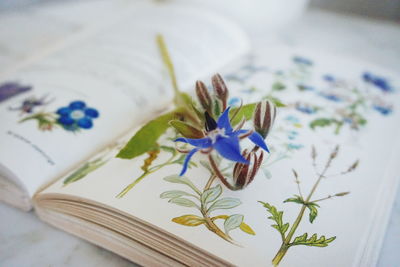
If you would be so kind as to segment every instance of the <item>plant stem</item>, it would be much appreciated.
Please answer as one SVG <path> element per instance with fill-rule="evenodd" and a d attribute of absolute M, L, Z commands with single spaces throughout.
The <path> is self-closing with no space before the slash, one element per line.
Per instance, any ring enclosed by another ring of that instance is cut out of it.
<path fill-rule="evenodd" d="M 211 219 L 207 211 L 207 208 L 202 204 L 200 210 L 204 218 L 206 227 L 212 232 L 213 232 L 220 237 L 225 240 L 233 244 L 237 245 L 231 237 L 220 229 Z M 205 187 L 204 188 L 203 192 L 209 189 L 217 176 L 214 174 L 212 174 L 209 179 Z"/>
<path fill-rule="evenodd" d="M 283 241 L 281 246 L 274 258 L 273 257 L 272 263 L 274 266 L 278 266 L 280 262 L 283 258 L 287 252 L 290 246 L 291 242 L 291 240 L 300 223 L 302 219 L 307 206 L 306 204 L 309 202 L 312 196 L 316 190 L 320 182 L 324 176 L 330 165 L 333 158 L 332 155 L 331 155 L 323 171 L 319 176 L 316 182 L 312 188 L 306 199 L 304 201 L 305 204 L 303 204 L 300 211 L 289 232 L 284 241 Z"/>
<path fill-rule="evenodd" d="M 175 153 L 169 160 L 162 164 L 155 166 L 149 170 L 142 173 L 138 178 L 134 180 L 134 182 L 125 187 L 116 197 L 117 198 L 121 198 L 123 197 L 135 186 L 147 176 L 152 173 L 170 164 L 171 164 L 175 157 Z"/>

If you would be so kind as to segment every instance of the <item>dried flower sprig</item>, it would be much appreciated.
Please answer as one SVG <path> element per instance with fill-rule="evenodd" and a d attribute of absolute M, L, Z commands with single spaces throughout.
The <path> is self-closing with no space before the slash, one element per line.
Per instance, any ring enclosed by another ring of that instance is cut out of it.
<path fill-rule="evenodd" d="M 209 92 L 206 85 L 200 81 L 196 82 L 196 94 L 199 102 L 194 102 L 189 95 L 179 90 L 173 65 L 162 36 L 158 35 L 157 42 L 162 58 L 170 76 L 175 95 L 174 99 L 175 109 L 156 118 L 147 123 L 138 131 L 118 154 L 117 157 L 125 159 L 131 159 L 159 148 L 158 139 L 172 126 L 181 137 L 174 141 L 190 144 L 195 147 L 189 150 L 177 147 L 177 151 L 187 154 L 182 164 L 181 176 L 187 171 L 192 156 L 197 152 L 203 153 L 208 155 L 209 162 L 215 174 L 225 186 L 232 190 L 244 189 L 254 178 L 264 158 L 262 150 L 258 152 L 259 148 L 269 152 L 268 148 L 264 140 L 267 136 L 275 120 L 276 108 L 271 102 L 265 101 L 257 103 L 252 103 L 235 108 L 228 107 L 229 90 L 219 73 L 212 77 L 213 93 Z M 232 179 L 228 181 L 216 162 L 221 157 L 236 162 Z M 253 148 L 246 151 L 241 150 L 239 141 L 247 138 L 254 144 Z M 254 125 L 253 129 L 246 130 L 242 129 L 245 123 L 252 119 Z M 137 182 L 138 178 L 123 191 L 125 195 Z M 216 156 L 214 151 L 218 152 Z"/>
<path fill-rule="evenodd" d="M 309 220 L 312 224 L 318 215 L 319 202 L 329 199 L 346 196 L 350 192 L 342 192 L 322 198 L 314 200 L 312 200 L 312 197 L 323 178 L 328 178 L 333 176 L 326 174 L 335 158 L 337 158 L 339 151 L 339 146 L 335 147 L 330 154 L 328 159 L 324 167 L 321 172 L 318 171 L 316 162 L 318 153 L 313 145 L 311 154 L 312 164 L 318 177 L 310 192 L 307 197 L 303 197 L 300 185 L 299 174 L 293 169 L 293 173 L 297 186 L 299 195 L 286 199 L 283 203 L 293 203 L 300 204 L 301 208 L 297 217 L 290 228 L 290 223 L 283 223 L 283 211 L 279 211 L 273 206 L 268 203 L 260 202 L 267 210 L 271 215 L 269 219 L 273 220 L 276 224 L 272 225 L 281 235 L 282 243 L 279 250 L 272 261 L 273 266 L 278 266 L 290 247 L 300 245 L 319 247 L 325 247 L 335 240 L 335 236 L 327 238 L 323 235 L 319 237 L 314 233 L 310 238 L 306 232 L 302 235 L 294 238 L 293 237 L 307 209 L 309 210 Z M 355 171 L 359 163 L 358 159 L 344 171 L 339 173 L 342 175 Z"/>
<path fill-rule="evenodd" d="M 198 110 L 197 114 L 201 114 L 199 120 L 204 120 L 204 125 L 202 129 L 196 129 L 194 126 L 188 125 L 183 132 L 182 127 L 176 128 L 184 137 L 176 139 L 175 141 L 189 144 L 195 147 L 189 151 L 185 151 L 187 154 L 180 176 L 184 175 L 191 158 L 197 152 L 207 154 L 210 165 L 214 173 L 221 181 L 225 186 L 232 190 L 240 190 L 246 187 L 254 178 L 258 171 L 263 160 L 263 152 L 257 153 L 259 147 L 267 152 L 270 152 L 264 140 L 267 136 L 275 119 L 276 109 L 274 105 L 268 101 L 258 102 L 254 109 L 253 121 L 254 129 L 248 130 L 242 129 L 246 120 L 242 120 L 234 129 L 231 122 L 240 111 L 241 107 L 231 114 L 231 108 L 227 106 L 228 89 L 220 75 L 217 74 L 212 77 L 212 82 L 214 94 L 210 95 L 206 86 L 200 80 L 196 84 L 196 91 L 199 102 L 203 110 Z M 233 180 L 229 182 L 220 169 L 214 158 L 213 151 L 217 151 L 217 156 L 236 162 L 233 172 Z M 240 145 L 240 141 L 247 138 L 254 144 L 253 149 L 241 151 Z M 204 133 L 201 138 L 190 138 L 188 137 L 200 132 Z M 219 116 L 217 120 L 213 118 Z"/>

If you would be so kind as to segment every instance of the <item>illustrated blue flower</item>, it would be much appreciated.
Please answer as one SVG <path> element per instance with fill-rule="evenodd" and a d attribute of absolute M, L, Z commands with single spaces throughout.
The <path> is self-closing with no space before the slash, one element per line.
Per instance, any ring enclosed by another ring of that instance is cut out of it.
<path fill-rule="evenodd" d="M 383 115 L 385 115 L 385 116 L 390 114 L 391 112 L 392 114 L 393 108 L 391 106 L 379 105 L 377 104 L 373 106 L 374 109 Z"/>
<path fill-rule="evenodd" d="M 333 93 L 320 93 L 320 97 L 321 96 L 328 100 L 335 102 L 340 102 L 344 100 L 339 96 Z"/>
<path fill-rule="evenodd" d="M 296 110 L 297 110 L 303 113 L 308 114 L 313 114 L 317 112 L 316 108 L 313 107 L 307 104 L 305 104 L 298 102 L 295 106 Z"/>
<path fill-rule="evenodd" d="M 214 149 L 223 157 L 229 160 L 246 164 L 250 163 L 242 155 L 239 142 L 242 136 L 247 136 L 256 145 L 268 152 L 270 152 L 262 136 L 256 132 L 252 132 L 248 130 L 238 130 L 234 131 L 230 123 L 229 114 L 230 107 L 228 107 L 218 119 L 217 122 L 206 112 L 206 130 L 207 132 L 206 137 L 198 139 L 182 138 L 177 138 L 174 142 L 180 142 L 187 143 L 195 147 L 186 156 L 180 176 L 182 176 L 187 170 L 191 158 L 197 151 L 205 151 L 210 152 Z"/>
<path fill-rule="evenodd" d="M 388 80 L 380 76 L 375 75 L 369 72 L 364 72 L 362 76 L 363 80 L 368 83 L 372 84 L 382 91 L 385 92 L 393 92 L 394 90 L 394 89 L 388 81 Z"/>
<path fill-rule="evenodd" d="M 314 65 L 313 64 L 313 62 L 309 59 L 304 57 L 298 56 L 294 56 L 293 58 L 293 62 L 297 63 L 298 64 L 310 66 Z"/>
<path fill-rule="evenodd" d="M 71 131 L 75 131 L 81 129 L 79 128 L 85 129 L 89 129 L 93 127 L 93 123 L 92 120 L 99 117 L 99 113 L 96 109 L 92 108 L 86 106 L 85 102 L 81 101 L 74 101 L 69 104 L 69 106 L 58 109 L 56 113 L 60 116 L 57 121 L 60 125 L 62 125 L 64 129 Z"/>
<path fill-rule="evenodd" d="M 335 77 L 329 74 L 324 74 L 322 78 L 326 81 L 328 82 L 332 82 L 336 81 Z"/>

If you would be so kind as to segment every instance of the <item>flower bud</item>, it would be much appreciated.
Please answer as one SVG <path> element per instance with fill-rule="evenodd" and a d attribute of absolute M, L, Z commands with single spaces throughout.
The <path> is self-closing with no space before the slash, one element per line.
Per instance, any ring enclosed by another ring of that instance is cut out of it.
<path fill-rule="evenodd" d="M 219 74 L 215 74 L 212 78 L 212 83 L 215 93 L 216 97 L 222 101 L 223 105 L 223 110 L 225 110 L 227 105 L 228 94 L 228 90 L 222 78 Z"/>
<path fill-rule="evenodd" d="M 233 171 L 233 180 L 236 190 L 240 190 L 243 189 L 254 180 L 254 178 L 258 171 L 260 167 L 263 160 L 263 151 L 260 151 L 258 157 L 256 152 L 253 149 L 250 153 L 246 150 L 244 150 L 243 155 L 244 159 L 245 157 L 248 162 L 249 160 L 249 164 L 237 163 L 235 165 Z"/>
<path fill-rule="evenodd" d="M 203 82 L 199 81 L 197 81 L 196 84 L 196 93 L 200 103 L 204 110 L 211 112 L 212 102 L 211 96 L 209 94 L 208 90 L 206 86 Z"/>
<path fill-rule="evenodd" d="M 255 131 L 261 135 L 264 139 L 266 138 L 274 122 L 276 115 L 276 109 L 275 105 L 271 102 L 267 100 L 265 100 L 258 103 L 255 109 L 254 114 L 253 120 Z"/>

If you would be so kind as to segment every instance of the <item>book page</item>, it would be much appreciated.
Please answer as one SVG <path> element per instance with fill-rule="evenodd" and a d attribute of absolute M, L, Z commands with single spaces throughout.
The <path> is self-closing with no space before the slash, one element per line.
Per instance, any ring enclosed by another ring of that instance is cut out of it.
<path fill-rule="evenodd" d="M 30 195 L 34 194 L 39 187 L 71 168 L 101 148 L 113 142 L 119 136 L 142 121 L 151 117 L 167 107 L 172 95 L 172 90 L 155 41 L 156 34 L 163 33 L 177 68 L 179 84 L 186 88 L 189 80 L 194 80 L 242 55 L 248 48 L 248 42 L 244 34 L 231 23 L 211 14 L 188 8 L 173 8 L 168 6 L 153 4 L 139 4 L 124 9 L 114 22 L 77 40 L 71 39 L 56 52 L 3 77 L 3 89 L 11 83 L 16 87 L 28 86 L 32 89 L 0 104 L 0 147 L 0 163 L 17 177 L 25 186 Z"/>
<path fill-rule="evenodd" d="M 273 130 L 266 140 L 271 152 L 266 158 L 257 176 L 247 188 L 241 191 L 229 191 L 218 179 L 210 181 L 210 172 L 201 164 L 207 158 L 196 153 L 192 160 L 192 164 L 183 178 L 178 176 L 182 169 L 182 154 L 176 151 L 174 142 L 166 140 L 164 145 L 171 148 L 162 148 L 159 154 L 150 153 L 133 160 L 109 159 L 90 173 L 84 166 L 79 172 L 71 173 L 40 193 L 38 197 L 56 193 L 72 196 L 97 202 L 129 214 L 164 230 L 235 265 L 244 266 L 269 266 L 273 258 L 282 256 L 281 266 L 322 266 L 365 266 L 359 263 L 371 255 L 365 253 L 371 249 L 377 249 L 376 225 L 385 226 L 384 219 L 392 204 L 394 192 L 399 179 L 396 162 L 400 113 L 399 81 L 396 74 L 365 63 L 309 51 L 296 51 L 279 48 L 260 51 L 233 72 L 225 73 L 226 82 L 231 91 L 230 106 L 238 105 L 238 96 L 247 103 L 265 98 L 274 99 L 275 103 L 283 103 L 287 106 L 279 109 Z M 280 249 L 282 243 L 281 234 L 286 237 L 292 230 L 295 225 L 291 247 L 283 253 Z M 304 207 L 299 196 L 308 196 L 312 192 L 312 196 Z M 93 159 L 91 164 L 95 165 L 102 159 Z M 205 204 L 207 211 L 202 210 Z"/>

